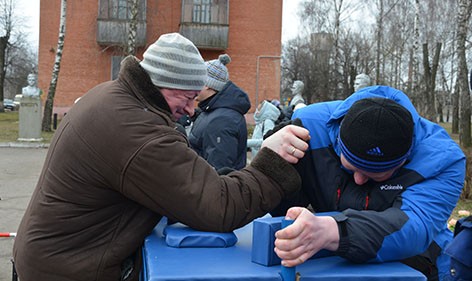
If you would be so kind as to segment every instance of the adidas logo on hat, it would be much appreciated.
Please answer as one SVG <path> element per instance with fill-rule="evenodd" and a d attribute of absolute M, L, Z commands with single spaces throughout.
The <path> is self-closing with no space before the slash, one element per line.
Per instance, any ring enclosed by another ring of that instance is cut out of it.
<path fill-rule="evenodd" d="M 379 147 L 377 147 L 369 149 L 366 153 L 370 155 L 381 156 L 383 156 L 384 155 L 382 151 L 381 151 Z"/>

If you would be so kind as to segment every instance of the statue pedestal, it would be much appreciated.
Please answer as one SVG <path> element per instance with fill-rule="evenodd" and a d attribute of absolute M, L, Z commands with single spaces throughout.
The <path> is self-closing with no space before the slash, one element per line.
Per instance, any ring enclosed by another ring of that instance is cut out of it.
<path fill-rule="evenodd" d="M 41 132 L 41 100 L 37 97 L 33 97 L 23 96 L 20 101 L 19 120 L 19 136 L 18 141 L 42 141 Z"/>

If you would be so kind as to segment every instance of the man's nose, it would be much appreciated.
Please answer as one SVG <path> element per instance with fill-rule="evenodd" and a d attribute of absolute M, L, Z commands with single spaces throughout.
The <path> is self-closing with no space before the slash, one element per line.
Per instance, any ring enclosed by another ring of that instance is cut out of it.
<path fill-rule="evenodd" d="M 195 105 L 193 100 L 189 102 L 188 102 L 184 109 L 184 110 L 191 118 L 194 114 L 195 110 Z"/>
<path fill-rule="evenodd" d="M 369 180 L 369 178 L 361 173 L 357 172 L 354 172 L 354 175 L 353 175 L 355 183 L 359 185 L 363 185 L 364 184 Z"/>

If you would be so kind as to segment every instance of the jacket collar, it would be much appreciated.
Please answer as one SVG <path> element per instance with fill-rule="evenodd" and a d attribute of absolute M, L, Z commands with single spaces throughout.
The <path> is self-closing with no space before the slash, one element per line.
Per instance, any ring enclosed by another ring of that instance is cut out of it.
<path fill-rule="evenodd" d="M 121 62 L 121 66 L 118 78 L 118 80 L 126 84 L 131 90 L 131 94 L 137 98 L 147 106 L 149 110 L 163 112 L 171 119 L 171 111 L 169 105 L 160 91 L 152 82 L 149 76 L 142 67 L 141 67 L 137 58 L 133 56 L 128 56 Z"/>
<path fill-rule="evenodd" d="M 210 112 L 218 108 L 228 108 L 236 111 L 243 115 L 247 113 L 250 108 L 250 101 L 248 95 L 244 91 L 231 81 L 228 81 L 222 90 L 218 92 L 214 95 L 199 103 L 199 108 L 204 112 Z"/>
<path fill-rule="evenodd" d="M 332 114 L 329 123 L 335 121 L 341 118 L 345 115 L 352 105 L 352 104 L 361 99 L 377 97 L 382 98 L 387 98 L 392 100 L 396 102 L 404 107 L 409 110 L 412 115 L 413 120 L 416 125 L 420 117 L 413 105 L 406 94 L 399 90 L 388 86 L 369 86 L 371 87 L 366 87 L 354 93 L 342 102 L 340 106 L 336 108 L 336 109 Z"/>

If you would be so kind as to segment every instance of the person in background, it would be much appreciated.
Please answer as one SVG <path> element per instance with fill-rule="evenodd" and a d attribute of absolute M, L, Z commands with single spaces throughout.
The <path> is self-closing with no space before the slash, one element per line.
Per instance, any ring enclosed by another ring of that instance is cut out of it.
<path fill-rule="evenodd" d="M 232 231 L 265 214 L 285 197 L 299 188 L 300 179 L 292 164 L 302 157 L 307 147 L 308 130 L 293 126 L 264 141 L 260 152 L 247 168 L 221 176 L 190 148 L 186 136 L 176 130 L 175 122 L 185 114 L 194 115 L 194 100 L 204 85 L 207 77 L 207 68 L 198 50 L 191 41 L 175 32 L 163 35 L 146 49 L 142 62 L 132 55 L 122 61 L 118 78 L 95 86 L 76 103 L 62 120 L 52 139 L 41 175 L 19 227 L 13 248 L 13 258 L 20 281 L 118 281 L 138 281 L 142 265 L 141 244 L 163 216 L 198 230 L 222 232 Z"/>
<path fill-rule="evenodd" d="M 256 156 L 261 146 L 263 141 L 263 137 L 268 131 L 274 129 L 275 123 L 278 119 L 281 113 L 279 109 L 272 103 L 268 101 L 264 100 L 259 105 L 254 115 L 255 127 L 251 138 L 247 140 L 247 145 L 251 150 L 251 155 L 253 159 Z"/>
<path fill-rule="evenodd" d="M 229 74 L 226 66 L 231 60 L 228 54 L 223 54 L 217 59 L 206 62 L 208 72 L 208 76 L 205 85 L 197 97 L 198 105 L 201 112 L 195 121 L 189 135 L 189 140 L 192 148 L 202 157 L 208 161 L 216 170 L 224 169 L 234 169 L 238 170 L 246 166 L 247 156 L 247 128 L 246 121 L 244 116 L 250 108 L 250 103 L 249 98 L 245 92 L 229 79 Z"/>
<path fill-rule="evenodd" d="M 281 104 L 279 100 L 275 99 L 271 100 L 271 103 L 276 106 L 279 110 L 280 114 L 278 118 L 275 123 L 276 125 L 283 122 L 290 121 L 290 116 L 287 116 L 286 113 L 288 107 L 289 106 L 285 107 Z"/>
<path fill-rule="evenodd" d="M 365 87 L 367 87 L 371 85 L 371 80 L 369 76 L 367 74 L 361 73 L 356 76 L 354 83 L 354 90 L 355 92 Z"/>
<path fill-rule="evenodd" d="M 450 259 L 443 251 L 453 236 L 447 226 L 447 222 L 461 194 L 465 175 L 465 157 L 461 149 L 442 127 L 420 116 L 407 96 L 399 90 L 386 86 L 372 86 L 363 88 L 344 100 L 312 104 L 295 112 L 292 121 L 299 120 L 310 132 L 309 150 L 296 166 L 302 179 L 302 190 L 273 211 L 274 216 L 284 216 L 296 220 L 292 225 L 276 233 L 276 252 L 286 266 L 295 266 L 306 260 L 322 249 L 330 250 L 335 254 L 357 263 L 400 261 L 422 272 L 431 280 L 442 280 L 448 275 Z M 305 207 L 309 204 L 315 212 L 339 211 L 338 215 L 317 217 Z"/>
<path fill-rule="evenodd" d="M 451 257 L 451 264 L 449 274 L 445 280 L 450 281 L 455 281 L 472 280 L 472 216 L 468 216 L 460 219 L 457 222 L 454 227 L 454 239 L 448 245 L 445 251 L 447 255 Z"/>
<path fill-rule="evenodd" d="M 277 99 L 272 99 L 270 102 L 275 106 L 281 110 L 281 104 L 279 100 Z"/>

